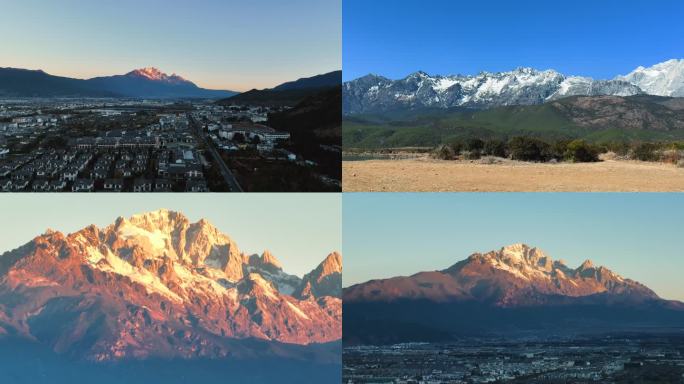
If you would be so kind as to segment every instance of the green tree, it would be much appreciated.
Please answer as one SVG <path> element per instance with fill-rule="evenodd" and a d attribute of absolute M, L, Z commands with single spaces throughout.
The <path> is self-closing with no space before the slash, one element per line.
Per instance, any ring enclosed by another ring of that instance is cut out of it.
<path fill-rule="evenodd" d="M 483 153 L 487 155 L 499 157 L 506 157 L 506 144 L 500 140 L 492 139 L 484 142 Z"/>
<path fill-rule="evenodd" d="M 589 144 L 582 140 L 573 140 L 566 145 L 564 157 L 568 160 L 575 162 L 594 162 L 598 161 L 598 150 Z"/>
<path fill-rule="evenodd" d="M 508 144 L 509 150 L 511 154 L 511 158 L 515 160 L 528 161 L 548 161 L 551 157 L 551 149 L 549 144 L 538 139 L 526 137 L 513 137 Z"/>

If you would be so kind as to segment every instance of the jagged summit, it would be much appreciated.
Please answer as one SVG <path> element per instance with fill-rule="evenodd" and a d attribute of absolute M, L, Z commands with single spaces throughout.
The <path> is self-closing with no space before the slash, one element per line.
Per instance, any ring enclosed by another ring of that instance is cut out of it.
<path fill-rule="evenodd" d="M 320 265 L 321 267 L 322 275 L 325 276 L 335 273 L 342 273 L 342 258 L 340 252 L 333 252 L 328 255 Z"/>
<path fill-rule="evenodd" d="M 589 259 L 575 269 L 555 260 L 538 248 L 519 243 L 483 253 L 475 253 L 444 270 L 420 272 L 413 275 L 372 280 L 345 288 L 343 293 L 345 330 L 344 341 L 350 344 L 390 344 L 404 342 L 458 340 L 464 335 L 508 337 L 522 333 L 527 337 L 533 332 L 538 335 L 550 335 L 595 334 L 602 331 L 609 333 L 624 331 L 642 332 L 646 329 L 678 329 L 684 325 L 684 303 L 661 299 L 652 290 L 637 282 L 620 276 L 603 266 L 597 268 Z"/>
<path fill-rule="evenodd" d="M 267 250 L 258 258 L 264 262 L 254 264 L 239 250 L 237 243 L 206 220 L 192 222 L 181 213 L 166 208 L 118 219 L 104 228 L 91 225 L 68 235 L 55 231 L 48 231 L 23 246 L 0 256 L 0 296 L 23 304 L 19 307 L 5 307 L 6 300 L 0 301 L 0 328 L 12 334 L 46 343 L 60 351 L 95 360 L 109 360 L 133 357 L 217 357 L 240 354 L 231 340 L 255 339 L 264 341 L 304 345 L 334 341 L 341 339 L 341 300 L 320 290 L 315 300 L 294 293 L 306 281 L 283 272 L 281 263 Z M 34 335 L 33 327 L 51 331 Z M 262 353 L 247 349 L 245 355 Z M 43 339 L 49 333 L 60 337 Z M 78 330 L 89 329 L 87 335 Z"/>
<path fill-rule="evenodd" d="M 180 76 L 174 73 L 171 76 L 165 73 L 154 67 L 146 67 L 144 68 L 136 69 L 132 71 L 127 73 L 126 76 L 132 76 L 141 77 L 149 80 L 166 82 L 173 83 L 187 82 L 187 80 Z"/>
<path fill-rule="evenodd" d="M 617 77 L 616 79 L 627 81 L 638 86 L 648 94 L 663 96 L 684 97 L 684 59 L 671 59 L 664 62 L 656 64 L 650 67 L 640 66 L 633 71 L 626 75 Z"/>
<path fill-rule="evenodd" d="M 278 259 L 268 250 L 264 250 L 263 254 L 262 252 L 261 260 L 263 264 L 271 265 L 276 268 L 278 269 L 282 269 L 282 265 Z"/>
<path fill-rule="evenodd" d="M 399 277 L 382 280 L 376 280 L 350 287 L 345 290 L 345 300 L 393 300 L 409 298 L 423 298 L 439 301 L 481 301 L 490 302 L 500 306 L 513 306 L 536 305 L 556 300 L 557 297 L 586 297 L 596 295 L 608 295 L 630 300 L 647 300 L 659 298 L 653 291 L 639 283 L 621 276 L 604 267 L 595 267 L 590 261 L 586 261 L 576 269 L 570 268 L 563 262 L 554 260 L 540 249 L 521 243 L 504 246 L 498 250 L 482 253 L 475 253 L 444 270 L 432 272 L 423 272 L 407 277 Z"/>
<path fill-rule="evenodd" d="M 588 259 L 587 259 L 580 265 L 579 269 L 582 270 L 590 269 L 594 268 L 594 265 L 592 261 Z"/>
<path fill-rule="evenodd" d="M 553 69 L 541 70 L 529 67 L 521 67 L 505 72 L 491 72 L 483 71 L 475 75 L 431 75 L 421 71 L 415 72 L 402 79 L 392 80 L 376 75 L 369 75 L 344 83 L 343 88 L 343 112 L 347 114 L 383 112 L 401 109 L 440 108 L 462 107 L 480 109 L 516 105 L 534 105 L 570 96 L 631 96 L 645 93 L 654 95 L 679 97 L 684 96 L 684 59 L 672 59 L 648 68 L 640 66 L 628 75 L 616 77 L 612 79 L 594 79 L 589 77 L 563 74 Z"/>
<path fill-rule="evenodd" d="M 332 252 L 312 271 L 304 276 L 301 285 L 296 293 L 299 297 L 319 297 L 324 296 L 341 297 L 342 269 L 342 258 L 340 252 Z"/>

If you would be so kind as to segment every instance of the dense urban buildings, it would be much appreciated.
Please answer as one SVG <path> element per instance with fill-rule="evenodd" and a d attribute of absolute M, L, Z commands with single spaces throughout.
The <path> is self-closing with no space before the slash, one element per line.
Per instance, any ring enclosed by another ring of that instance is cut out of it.
<path fill-rule="evenodd" d="M 255 170 L 259 164 L 282 164 L 289 167 L 301 168 L 332 188 L 339 188 L 339 182 L 316 172 L 317 163 L 296 152 L 290 143 L 290 133 L 265 126 L 270 113 L 282 112 L 289 107 L 247 106 L 221 106 L 209 101 L 183 102 L 152 100 L 88 99 L 0 99 L 0 190 L 8 192 L 59 192 L 63 191 L 86 192 L 177 192 L 242 191 L 249 176 L 235 175 L 228 163 L 248 159 Z"/>

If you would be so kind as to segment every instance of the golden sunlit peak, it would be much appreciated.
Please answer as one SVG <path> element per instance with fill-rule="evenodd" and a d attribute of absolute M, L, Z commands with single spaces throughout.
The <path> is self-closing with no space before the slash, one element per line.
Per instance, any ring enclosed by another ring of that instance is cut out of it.
<path fill-rule="evenodd" d="M 170 81 L 168 80 L 177 81 L 184 81 L 185 79 L 178 75 L 174 73 L 172 75 L 168 75 L 155 67 L 143 67 L 145 68 L 135 69 L 127 74 L 146 78 L 150 80 L 165 81 Z"/>

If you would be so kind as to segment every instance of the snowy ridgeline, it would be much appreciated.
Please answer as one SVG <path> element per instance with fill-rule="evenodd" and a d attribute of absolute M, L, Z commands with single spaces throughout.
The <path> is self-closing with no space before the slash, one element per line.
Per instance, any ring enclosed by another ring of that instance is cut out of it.
<path fill-rule="evenodd" d="M 380 76 L 370 75 L 345 83 L 343 89 L 344 113 L 357 113 L 417 107 L 445 108 L 458 107 L 486 108 L 499 106 L 540 104 L 546 101 L 574 95 L 597 96 L 601 95 L 628 96 L 639 94 L 680 97 L 684 95 L 684 59 L 667 61 L 648 68 L 639 67 L 627 75 L 619 76 L 609 80 L 597 80 L 587 77 L 565 75 L 553 70 L 540 71 L 530 68 L 519 68 L 512 71 L 495 73 L 483 72 L 477 75 L 463 75 L 433 76 L 423 72 L 417 72 L 398 80 L 391 80 Z"/>

